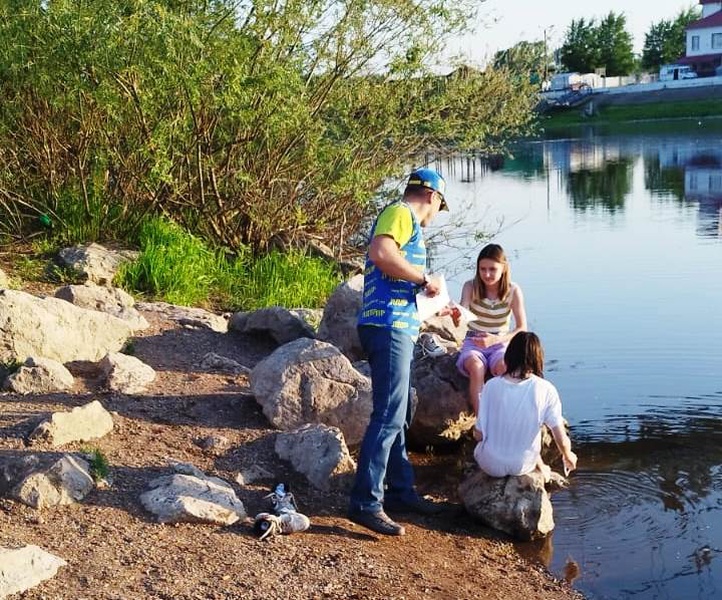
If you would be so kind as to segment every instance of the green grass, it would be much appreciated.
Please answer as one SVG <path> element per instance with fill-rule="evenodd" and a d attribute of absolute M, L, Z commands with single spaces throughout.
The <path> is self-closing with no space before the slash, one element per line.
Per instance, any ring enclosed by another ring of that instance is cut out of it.
<path fill-rule="evenodd" d="M 274 252 L 258 257 L 245 253 L 239 256 L 229 257 L 223 251 L 210 248 L 204 241 L 188 233 L 176 224 L 162 218 L 153 218 L 143 225 L 140 235 L 141 254 L 138 260 L 122 268 L 117 277 L 118 284 L 130 291 L 175 304 L 213 307 L 234 310 L 251 310 L 274 305 L 313 308 L 322 306 L 341 279 L 336 265 L 300 252 Z"/>
<path fill-rule="evenodd" d="M 290 308 L 313 308 L 322 306 L 341 280 L 340 275 L 336 266 L 322 259 L 308 256 L 298 251 L 283 253 L 274 251 L 266 255 L 249 261 L 241 273 L 232 273 L 233 280 L 227 280 L 224 287 L 228 290 L 231 303 L 238 309 L 251 310 L 275 305 Z"/>
<path fill-rule="evenodd" d="M 140 231 L 141 254 L 138 260 L 122 268 L 117 278 L 123 287 L 155 297 L 161 297 L 172 304 L 193 305 L 203 303 L 209 297 L 220 262 L 220 256 L 208 248 L 202 240 L 186 232 L 176 224 L 160 218 L 155 218 L 145 222 Z"/>
<path fill-rule="evenodd" d="M 579 125 L 627 123 L 631 121 L 679 119 L 684 118 L 696 119 L 712 117 L 722 117 L 722 102 L 718 99 L 680 102 L 663 102 L 625 105 L 612 105 L 599 107 L 596 114 L 590 117 L 583 116 L 580 107 L 557 112 L 549 116 L 540 117 L 539 124 L 546 130 L 550 130 Z"/>
<path fill-rule="evenodd" d="M 98 449 L 85 448 L 81 451 L 86 454 L 87 454 L 90 467 L 90 474 L 95 482 L 97 482 L 108 479 L 109 474 L 109 463 L 102 451 Z"/>

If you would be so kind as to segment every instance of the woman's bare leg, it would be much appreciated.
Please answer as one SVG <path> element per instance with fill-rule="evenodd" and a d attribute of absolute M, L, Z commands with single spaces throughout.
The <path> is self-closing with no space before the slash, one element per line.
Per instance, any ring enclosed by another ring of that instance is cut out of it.
<path fill-rule="evenodd" d="M 475 356 L 471 356 L 464 361 L 464 367 L 469 375 L 470 382 L 469 385 L 469 399 L 474 415 L 478 415 L 478 408 L 479 396 L 483 388 L 485 375 L 485 366 L 481 359 Z"/>

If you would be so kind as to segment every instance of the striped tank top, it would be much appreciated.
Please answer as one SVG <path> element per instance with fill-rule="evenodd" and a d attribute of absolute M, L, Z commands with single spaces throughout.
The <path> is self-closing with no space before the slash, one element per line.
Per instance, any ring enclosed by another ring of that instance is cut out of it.
<path fill-rule="evenodd" d="M 468 322 L 468 334 L 472 335 L 476 332 L 483 332 L 496 334 L 501 333 L 509 333 L 512 315 L 511 304 L 516 285 L 512 283 L 509 291 L 505 298 L 500 300 L 490 300 L 485 298 L 476 301 L 472 300 L 470 303 L 469 309 L 476 315 L 477 319 Z"/>

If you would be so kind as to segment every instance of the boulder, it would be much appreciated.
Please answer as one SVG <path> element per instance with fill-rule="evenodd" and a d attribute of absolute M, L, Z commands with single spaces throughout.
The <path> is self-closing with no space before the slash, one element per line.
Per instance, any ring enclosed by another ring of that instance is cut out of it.
<path fill-rule="evenodd" d="M 20 394 L 37 394 L 58 392 L 71 389 L 74 384 L 74 379 L 71 373 L 60 363 L 52 359 L 28 357 L 22 367 L 7 377 L 4 387 L 10 391 Z"/>
<path fill-rule="evenodd" d="M 251 390 L 266 416 L 275 427 L 288 431 L 295 429 L 307 423 L 321 423 L 340 428 L 348 444 L 355 445 L 361 441 L 370 417 L 372 404 L 370 379 L 355 370 L 348 359 L 333 345 L 316 340 L 301 338 L 278 348 L 254 368 L 250 376 Z"/>
<path fill-rule="evenodd" d="M 202 370 L 213 371 L 235 375 L 249 375 L 251 370 L 251 369 L 241 364 L 234 360 L 211 352 L 204 354 L 199 366 Z"/>
<path fill-rule="evenodd" d="M 0 599 L 26 591 L 55 576 L 59 568 L 67 564 L 64 560 L 34 545 L 28 545 L 18 548 L 8 548 L 0 547 Z"/>
<path fill-rule="evenodd" d="M 219 478 L 209 477 L 196 469 L 195 474 L 177 473 L 155 479 L 150 484 L 150 489 L 140 496 L 141 503 L 150 512 L 154 514 L 160 523 L 171 523 L 184 522 L 229 525 L 247 517 L 243 503 L 239 500 L 230 484 Z"/>
<path fill-rule="evenodd" d="M 116 352 L 112 352 L 106 355 L 100 363 L 100 368 L 106 377 L 106 384 L 108 389 L 126 394 L 135 394 L 142 393 L 155 380 L 156 372 L 150 367 L 135 357 Z"/>
<path fill-rule="evenodd" d="M 69 412 L 63 412 L 53 413 L 50 419 L 43 422 L 29 435 L 30 443 L 39 442 L 46 442 L 55 447 L 75 441 L 88 441 L 101 438 L 113 430 L 113 421 L 109 412 L 103 407 L 99 401 L 95 400 L 87 404 L 73 409 Z"/>
<path fill-rule="evenodd" d="M 315 338 L 315 333 L 312 327 L 299 314 L 279 306 L 274 306 L 254 311 L 236 313 L 230 318 L 229 329 L 242 333 L 267 335 L 278 344 L 284 344 L 300 338 Z"/>
<path fill-rule="evenodd" d="M 96 362 L 110 351 L 119 351 L 133 331 L 127 323 L 111 315 L 78 307 L 57 298 L 39 298 L 21 291 L 9 290 L 0 290 L 0 356 L 0 363 L 23 362 L 30 356 L 43 357 L 63 363 L 82 360 Z"/>
<path fill-rule="evenodd" d="M 455 368 L 456 353 L 449 353 L 438 357 L 426 357 L 415 360 L 412 365 L 412 382 L 418 397 L 418 405 L 408 433 L 409 444 L 420 447 L 433 446 L 442 446 L 456 443 L 464 429 L 470 429 L 474 421 L 463 418 L 472 412 L 468 404 L 468 380 Z"/>
<path fill-rule="evenodd" d="M 318 339 L 331 343 L 352 361 L 357 361 L 365 357 L 357 332 L 357 321 L 362 305 L 364 277 L 360 274 L 339 285 L 329 298 L 324 308 L 324 312 L 318 330 Z"/>
<path fill-rule="evenodd" d="M 90 283 L 83 285 L 70 285 L 59 288 L 55 293 L 55 297 L 64 300 L 82 308 L 107 313 L 127 322 L 134 331 L 146 329 L 149 325 L 147 321 L 134 307 L 135 301 L 131 295 L 119 288 L 100 286 Z"/>
<path fill-rule="evenodd" d="M 35 509 L 43 509 L 48 507 L 72 504 L 85 498 L 95 487 L 88 462 L 74 455 L 67 454 L 49 464 L 50 457 L 44 456 L 32 455 L 11 459 L 6 459 L 0 467 L 3 493 Z"/>
<path fill-rule="evenodd" d="M 217 315 L 201 308 L 190 307 L 175 305 L 163 302 L 142 302 L 135 305 L 136 309 L 148 312 L 154 312 L 159 314 L 165 319 L 176 322 L 181 326 L 188 329 L 207 329 L 221 333 L 227 332 L 228 328 L 228 322 L 223 316 Z"/>
<path fill-rule="evenodd" d="M 350 485 L 356 466 L 350 455 L 341 431 L 337 428 L 319 424 L 307 424 L 293 431 L 279 434 L 275 443 L 275 452 L 282 459 L 290 462 L 296 471 L 303 474 L 318 489 L 325 491 L 335 488 L 347 489 Z"/>
<path fill-rule="evenodd" d="M 121 265 L 134 260 L 138 257 L 139 252 L 127 250 L 118 251 L 108 249 L 98 243 L 92 243 L 88 245 L 82 245 L 66 248 L 59 251 L 56 261 L 60 266 L 67 268 L 78 274 L 83 279 L 101 285 L 111 285 L 114 277 Z"/>
<path fill-rule="evenodd" d="M 481 470 L 477 470 L 459 485 L 459 495 L 466 509 L 471 515 L 492 528 L 502 531 L 519 540 L 532 540 L 546 536 L 554 529 L 553 510 L 541 473 L 535 471 L 529 474 L 499 478 L 491 477 Z"/>

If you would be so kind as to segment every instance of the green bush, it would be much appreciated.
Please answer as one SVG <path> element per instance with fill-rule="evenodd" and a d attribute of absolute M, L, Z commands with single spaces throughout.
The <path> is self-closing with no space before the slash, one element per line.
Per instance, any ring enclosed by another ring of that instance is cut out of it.
<path fill-rule="evenodd" d="M 535 100 L 533 87 L 507 71 L 463 69 L 450 76 L 434 76 L 431 68 L 446 37 L 461 32 L 473 21 L 477 3 L 472 0 L 395 0 L 291 2 L 216 0 L 55 0 L 51 2 L 16 0 L 0 4 L 0 237 L 25 235 L 45 227 L 38 218 L 46 216 L 56 238 L 73 242 L 123 238 L 136 232 L 149 215 L 165 214 L 190 231 L 238 254 L 249 246 L 255 254 L 276 246 L 274 242 L 318 236 L 336 250 L 359 226 L 382 183 L 400 174 L 423 153 L 440 153 L 447 145 L 484 150 L 526 130 Z"/>

